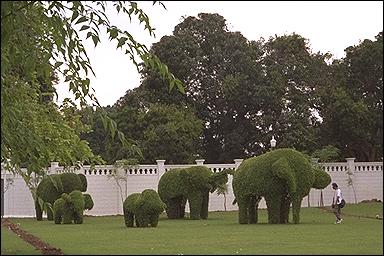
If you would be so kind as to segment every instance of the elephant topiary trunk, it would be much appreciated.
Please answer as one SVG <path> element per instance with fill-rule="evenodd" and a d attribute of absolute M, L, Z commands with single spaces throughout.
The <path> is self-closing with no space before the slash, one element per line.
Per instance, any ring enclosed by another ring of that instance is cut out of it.
<path fill-rule="evenodd" d="M 208 217 L 209 193 L 215 191 L 219 185 L 227 183 L 228 179 L 227 175 L 230 170 L 224 170 L 218 173 L 214 173 L 208 168 L 204 166 L 194 166 L 187 168 L 180 168 L 172 169 L 163 174 L 159 181 L 158 188 L 159 195 L 163 202 L 167 205 L 166 212 L 168 218 L 175 219 L 184 218 L 185 214 L 185 206 L 187 201 L 189 202 L 190 210 L 190 219 L 207 219 Z"/>
<path fill-rule="evenodd" d="M 125 200 L 123 204 L 124 219 L 126 227 L 133 227 L 135 222 L 137 227 L 148 227 L 149 225 L 152 227 L 157 227 L 160 214 L 165 210 L 165 204 L 161 200 L 158 194 L 155 190 L 151 189 L 146 189 L 141 193 L 134 193 L 128 196 Z"/>
<path fill-rule="evenodd" d="M 293 217 L 293 222 L 296 224 L 300 222 L 300 211 L 302 199 L 309 194 L 310 188 L 322 189 L 329 185 L 331 181 L 331 177 L 325 171 L 311 163 L 309 157 L 293 149 L 277 149 L 259 156 L 247 159 L 241 164 L 234 174 L 232 186 L 239 209 L 239 224 L 257 223 L 257 214 L 258 204 L 263 196 L 266 200 L 268 216 L 268 223 L 288 223 L 288 219 L 290 206 L 292 203 Z"/>

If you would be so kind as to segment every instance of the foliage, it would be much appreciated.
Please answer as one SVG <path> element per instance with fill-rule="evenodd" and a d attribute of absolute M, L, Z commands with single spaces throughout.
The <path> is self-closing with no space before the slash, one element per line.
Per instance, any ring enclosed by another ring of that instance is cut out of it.
<path fill-rule="evenodd" d="M 302 151 L 311 151 L 318 147 L 318 128 L 320 121 L 316 114 L 318 106 L 318 97 L 316 93 L 317 88 L 327 85 L 328 81 L 327 76 L 328 67 L 326 62 L 330 56 L 328 54 L 312 53 L 309 47 L 309 41 L 298 34 L 271 37 L 264 45 L 265 56 L 261 62 L 265 66 L 266 78 L 266 89 L 269 88 L 268 98 L 264 101 L 268 110 L 263 114 L 275 137 L 278 142 L 278 147 L 290 147 Z"/>
<path fill-rule="evenodd" d="M 42 200 L 46 203 L 53 205 L 56 200 L 64 193 L 68 194 L 74 190 L 78 190 L 84 192 L 87 190 L 87 183 L 86 178 L 83 174 L 67 173 L 58 174 L 46 175 L 41 181 L 38 185 L 36 191 L 36 197 Z M 39 206 L 35 200 L 36 216 L 37 220 L 42 220 L 42 210 Z M 48 220 L 53 220 L 53 215 L 51 210 L 47 209 L 47 216 Z"/>
<path fill-rule="evenodd" d="M 268 222 L 273 224 L 280 223 L 288 223 L 289 209 L 292 202 L 293 216 L 293 221 L 296 225 L 300 220 L 300 211 L 302 199 L 309 194 L 310 188 L 325 188 L 331 181 L 329 174 L 311 163 L 308 156 L 298 151 L 287 148 L 273 150 L 259 156 L 247 159 L 235 171 L 232 184 L 235 197 L 239 207 L 239 224 L 257 223 L 258 218 L 257 213 L 258 203 L 263 196 L 266 200 L 268 212 Z"/>
<path fill-rule="evenodd" d="M 340 60 L 337 60 L 332 63 L 332 68 L 328 75 L 331 79 L 331 84 L 319 90 L 320 98 L 320 114 L 323 118 L 323 122 L 321 126 L 321 137 L 325 145 L 332 144 L 339 148 L 343 157 L 354 157 L 361 161 L 374 161 L 380 160 L 383 151 L 383 81 L 382 77 L 383 69 L 383 33 L 380 32 L 373 41 L 366 39 L 355 46 L 351 46 L 345 49 L 346 57 Z"/>
<path fill-rule="evenodd" d="M 84 209 L 89 210 L 91 210 L 93 208 L 94 204 L 93 200 L 90 194 L 83 193 L 85 194 L 83 194 L 84 198 Z"/>
<path fill-rule="evenodd" d="M 53 205 L 54 219 L 55 224 L 71 224 L 73 220 L 75 224 L 83 224 L 83 214 L 85 202 L 84 197 L 81 191 L 77 190 L 74 190 L 68 194 L 64 192 L 59 199 L 55 200 Z"/>
<path fill-rule="evenodd" d="M 294 147 L 300 150 L 312 151 L 318 147 L 318 134 L 320 121 L 315 114 L 318 107 L 318 97 L 316 89 L 328 83 L 327 75 L 329 54 L 311 53 L 308 40 L 296 34 L 273 37 L 268 40 L 249 41 L 238 32 L 229 32 L 224 18 L 218 14 L 201 13 L 194 17 L 187 17 L 176 26 L 172 35 L 163 37 L 159 42 L 154 44 L 151 49 L 186 85 L 186 95 L 178 95 L 167 91 L 157 75 L 145 69 L 142 70 L 143 79 L 142 84 L 135 92 L 140 95 L 140 104 L 148 105 L 148 102 L 171 104 L 176 101 L 187 108 L 192 108 L 204 125 L 200 151 L 203 158 L 210 162 L 231 161 L 235 158 L 246 158 L 266 152 L 269 144 L 269 138 L 274 134 L 279 142 L 279 147 Z M 118 105 L 130 105 L 128 99 L 123 99 Z"/>
<path fill-rule="evenodd" d="M 200 145 L 199 141 L 202 134 L 203 126 L 202 121 L 197 118 L 193 111 L 187 108 L 176 106 L 175 104 L 169 105 L 161 104 L 143 103 L 140 94 L 135 90 L 128 93 L 123 97 L 111 108 L 106 108 L 106 111 L 116 120 L 118 129 L 136 140 L 143 152 L 143 158 L 137 159 L 142 163 L 153 163 L 158 159 L 166 159 L 168 163 L 192 163 L 194 159 L 193 155 L 200 152 Z M 103 135 L 103 131 L 100 118 L 98 118 L 96 113 L 91 113 L 93 120 L 88 121 L 91 126 L 93 131 L 83 137 L 89 142 L 94 151 L 99 153 L 108 163 L 113 163 L 120 159 L 135 157 L 135 153 L 113 141 L 107 136 Z"/>
<path fill-rule="evenodd" d="M 320 162 L 328 162 L 340 160 L 340 150 L 336 147 L 332 145 L 328 145 L 319 150 L 315 150 L 312 154 L 311 156 L 314 158 L 318 158 Z"/>
<path fill-rule="evenodd" d="M 228 183 L 227 174 L 224 170 L 222 173 L 214 173 L 208 168 L 204 166 L 194 166 L 186 168 L 177 168 L 169 170 L 161 176 L 158 185 L 158 192 L 161 199 L 167 206 L 166 211 L 168 218 L 173 219 L 184 218 L 185 212 L 185 206 L 187 199 L 190 207 L 190 219 L 206 219 L 208 216 L 209 192 L 213 193 L 217 188 L 218 186 Z"/>
<path fill-rule="evenodd" d="M 256 142 L 261 135 L 257 130 L 256 115 L 260 108 L 259 99 L 264 95 L 257 95 L 256 91 L 262 83 L 263 75 L 260 68 L 257 64 L 261 53 L 259 43 L 246 40 L 239 32 L 230 32 L 227 27 L 225 19 L 218 14 L 201 13 L 196 17 L 187 17 L 175 27 L 173 35 L 164 37 L 152 46 L 151 51 L 157 55 L 186 86 L 186 95 L 176 95 L 165 90 L 162 83 L 157 75 L 145 69 L 143 71 L 143 81 L 140 87 L 147 101 L 168 104 L 176 102 L 187 108 L 192 108 L 204 125 L 201 147 L 201 155 L 208 161 L 230 161 L 237 157 L 241 158 L 248 154 L 252 154 L 261 150 Z"/>
<path fill-rule="evenodd" d="M 139 193 L 134 193 L 128 196 L 124 201 L 123 206 L 125 225 L 128 227 L 133 227 L 135 221 L 137 227 L 148 227 L 149 225 L 152 227 L 157 227 L 159 218 L 159 216 L 164 210 L 166 206 L 161 200 L 158 194 L 155 190 L 151 189 L 146 189 Z"/>
<path fill-rule="evenodd" d="M 199 151 L 199 139 L 201 135 L 203 127 L 202 123 L 192 112 L 187 109 L 180 108 L 175 105 L 163 105 L 155 104 L 149 106 L 148 110 L 144 113 L 141 113 L 142 115 L 138 122 L 142 125 L 142 135 L 139 140 L 144 152 L 144 158 L 146 162 L 152 163 L 156 161 L 156 159 L 166 159 L 170 164 L 175 163 L 191 163 L 195 160 L 193 154 Z"/>
<path fill-rule="evenodd" d="M 76 1 L 70 2 L 52 1 L 48 2 L 38 1 L 2 1 L 1 6 L 1 151 L 1 161 L 9 171 L 22 175 L 28 185 L 33 173 L 39 176 L 44 175 L 45 169 L 51 161 L 58 161 L 66 166 L 71 166 L 80 161 L 80 164 L 86 162 L 92 165 L 103 161 L 92 153 L 87 142 L 79 138 L 79 134 L 86 130 L 74 113 L 73 108 L 64 102 L 62 106 L 57 106 L 52 100 L 56 90 L 54 86 L 60 76 L 68 85 L 70 91 L 80 103 L 80 107 L 85 107 L 91 100 L 91 106 L 100 109 L 103 126 L 113 139 L 117 137 L 124 147 L 131 147 L 140 156 L 140 152 L 133 141 L 126 138 L 124 134 L 116 128 L 116 122 L 106 115 L 97 101 L 90 83 L 89 75 L 95 75 L 81 39 L 92 40 L 95 46 L 100 42 L 100 33 L 107 33 L 111 42 L 115 42 L 139 69 L 139 60 L 147 67 L 160 73 L 161 77 L 166 80 L 169 88 L 177 87 L 178 91 L 183 92 L 183 84 L 171 74 L 165 65 L 143 45 L 136 41 L 131 34 L 110 23 L 106 14 L 109 6 L 118 13 L 122 14 L 128 19 L 137 19 L 144 24 L 150 35 L 154 35 L 154 30 L 149 22 L 149 18 L 138 6 L 136 2 L 112 2 L 98 1 L 91 3 Z M 34 197 L 36 187 L 30 186 L 31 193 Z M 26 167 L 28 171 L 24 174 L 21 167 Z"/>

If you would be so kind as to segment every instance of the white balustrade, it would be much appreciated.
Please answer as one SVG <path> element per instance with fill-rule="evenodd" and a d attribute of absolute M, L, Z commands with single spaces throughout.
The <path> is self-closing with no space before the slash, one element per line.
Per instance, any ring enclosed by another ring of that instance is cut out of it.
<path fill-rule="evenodd" d="M 363 200 L 378 199 L 383 201 L 383 162 L 354 162 L 354 158 L 348 158 L 346 162 L 326 163 L 318 163 L 332 177 L 332 182 L 337 182 L 342 189 L 344 197 L 347 199 L 348 203 L 353 203 L 356 196 L 358 202 Z M 88 185 L 87 193 L 90 193 L 93 198 L 95 203 L 95 208 L 85 214 L 92 215 L 107 215 L 122 214 L 122 209 L 121 194 L 115 181 L 109 177 L 115 170 L 113 165 L 99 165 L 92 168 L 88 165 L 83 166 L 79 169 L 69 168 L 64 168 L 53 162 L 47 170 L 48 174 L 68 172 L 81 173 L 87 177 Z M 165 172 L 175 168 L 186 168 L 198 165 L 203 165 L 207 167 L 215 173 L 223 171 L 225 169 L 236 169 L 240 166 L 243 159 L 235 159 L 234 163 L 224 164 L 210 164 L 204 163 L 204 159 L 198 159 L 195 164 L 166 164 L 166 160 L 157 160 L 155 164 L 136 165 L 129 168 L 121 168 L 122 172 L 126 177 L 125 184 L 120 184 L 126 190 L 128 195 L 132 193 L 139 192 L 147 188 L 151 188 L 157 190 L 158 181 Z M 5 182 L 7 178 L 13 178 L 15 181 L 13 186 L 9 186 L 8 190 L 4 194 L 4 216 L 23 217 L 30 217 L 35 216 L 32 197 L 20 174 L 16 176 L 2 169 L 2 182 Z M 322 190 L 318 190 L 312 189 L 307 197 L 303 199 L 302 206 L 321 206 L 320 197 L 324 197 L 324 205 L 329 205 L 332 201 L 333 191 L 330 186 Z M 210 198 L 209 211 L 214 211 L 223 210 L 223 196 L 219 196 L 215 193 L 211 193 Z M 227 210 L 237 210 L 237 205 L 231 205 L 234 198 L 232 187 L 232 176 L 230 176 L 228 184 L 227 205 Z M 260 202 L 260 208 L 266 208 L 265 203 Z M 353 189 L 350 183 L 351 179 L 353 182 Z M 316 162 L 315 158 L 312 161 Z"/>

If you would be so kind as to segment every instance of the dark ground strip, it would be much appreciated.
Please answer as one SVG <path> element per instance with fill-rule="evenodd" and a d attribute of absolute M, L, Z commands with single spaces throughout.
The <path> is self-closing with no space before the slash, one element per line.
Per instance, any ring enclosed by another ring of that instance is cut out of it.
<path fill-rule="evenodd" d="M 43 255 L 64 255 L 64 254 L 61 249 L 53 247 L 39 239 L 39 238 L 30 234 L 23 230 L 17 225 L 11 222 L 10 220 L 6 219 L 2 219 L 2 225 L 15 233 L 22 239 L 41 251 Z"/>

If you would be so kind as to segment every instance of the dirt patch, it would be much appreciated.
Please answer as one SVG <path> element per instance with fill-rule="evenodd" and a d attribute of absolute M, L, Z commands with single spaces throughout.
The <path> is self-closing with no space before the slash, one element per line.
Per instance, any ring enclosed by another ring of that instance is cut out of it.
<path fill-rule="evenodd" d="M 45 255 L 64 255 L 61 249 L 56 248 L 51 246 L 38 238 L 38 237 L 34 236 L 23 230 L 16 224 L 12 223 L 10 220 L 6 219 L 2 219 L 2 226 L 3 226 L 17 234 L 19 237 L 33 246 L 37 249 L 41 250 L 42 254 Z"/>

